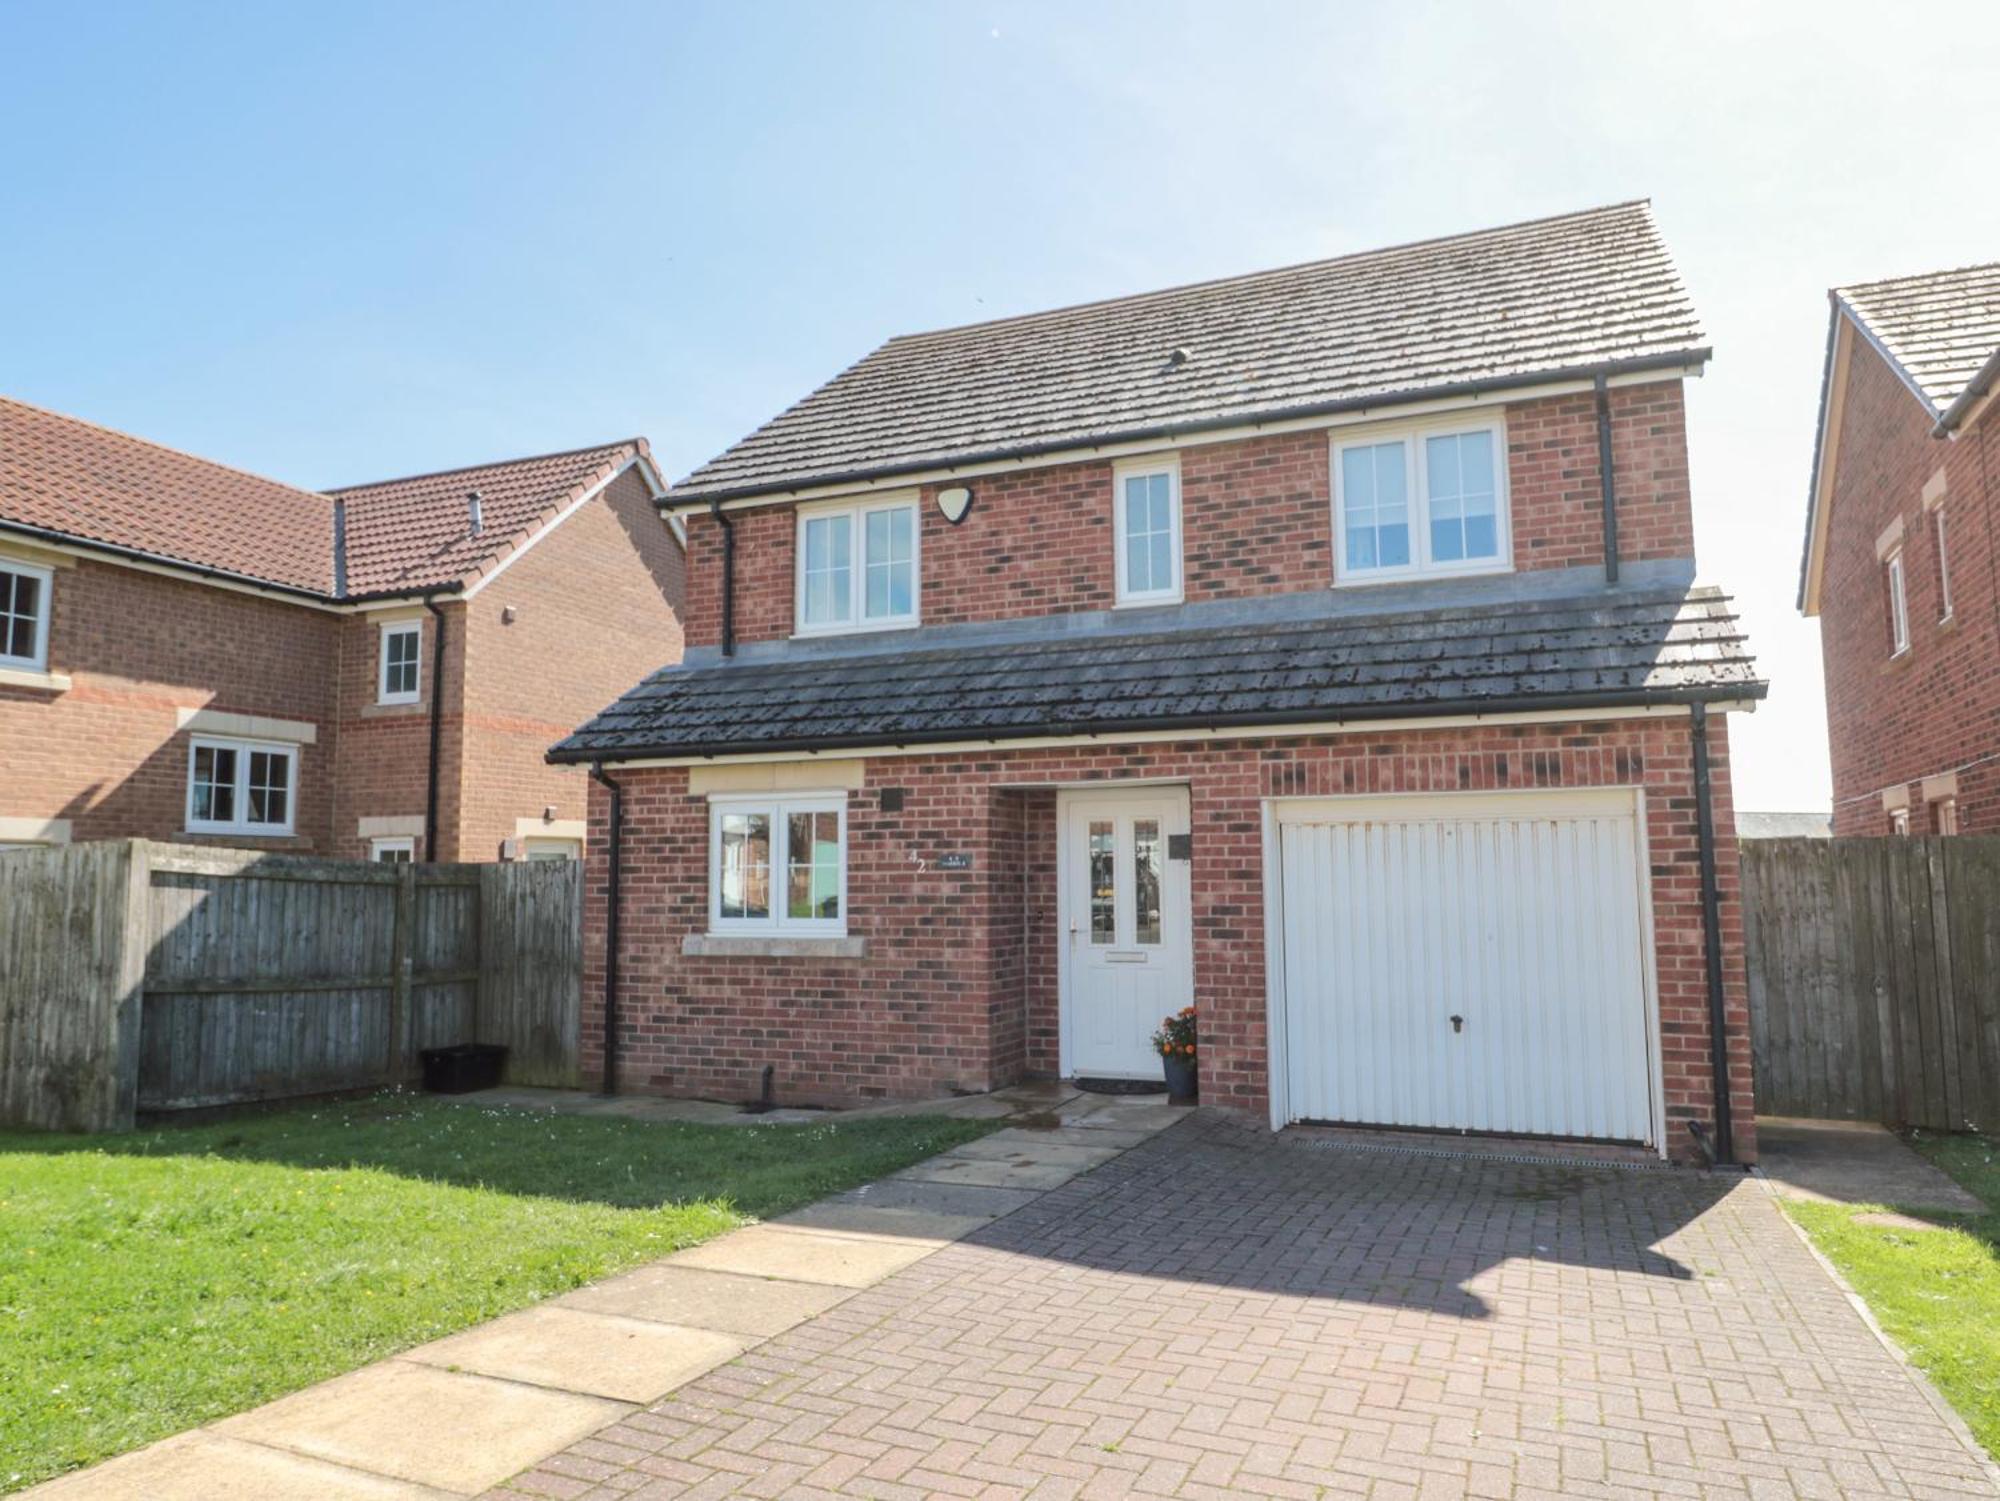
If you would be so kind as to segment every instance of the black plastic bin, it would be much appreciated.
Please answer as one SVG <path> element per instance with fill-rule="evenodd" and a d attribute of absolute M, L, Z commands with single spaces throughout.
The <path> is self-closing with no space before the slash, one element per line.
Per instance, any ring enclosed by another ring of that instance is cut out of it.
<path fill-rule="evenodd" d="M 423 1088 L 430 1093 L 459 1094 L 495 1087 L 499 1084 L 508 1049 L 505 1045 L 472 1043 L 420 1050 Z"/>

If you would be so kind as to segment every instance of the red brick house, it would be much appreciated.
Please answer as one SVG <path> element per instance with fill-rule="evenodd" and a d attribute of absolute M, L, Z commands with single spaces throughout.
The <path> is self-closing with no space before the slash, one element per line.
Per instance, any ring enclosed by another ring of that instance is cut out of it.
<path fill-rule="evenodd" d="M 1036 1077 L 1159 1078 L 1147 1038 L 1165 1012 L 1199 1006 L 1202 1098 L 1269 1118 L 1626 1141 L 1689 1157 L 1709 1142 L 1745 1161 L 1755 1152 L 1734 872 L 1725 714 L 1764 692 L 1726 599 L 1696 585 L 1681 388 L 1710 352 L 1643 203 L 889 342 L 686 479 L 665 503 L 689 528 L 688 651 L 551 751 L 558 763 L 595 766 L 586 946 L 586 1058 L 625 1088 L 742 1099 L 770 1066 L 782 1102 L 915 1097 Z"/>
<path fill-rule="evenodd" d="M 485 860 L 580 854 L 586 798 L 583 772 L 545 763 L 544 749 L 644 671 L 679 657 L 684 535 L 655 506 L 663 489 L 643 439 L 323 493 L 294 488 L 15 401 L 0 399 L 0 845 L 136 836 L 353 857 Z"/>
<path fill-rule="evenodd" d="M 2000 583 L 1994 530 L 2000 523 L 2000 422 L 1993 398 L 2000 371 L 2000 265 L 1988 265 L 1834 289 L 1799 602 L 1803 613 L 1821 619 L 1836 835 L 2000 833 Z"/>

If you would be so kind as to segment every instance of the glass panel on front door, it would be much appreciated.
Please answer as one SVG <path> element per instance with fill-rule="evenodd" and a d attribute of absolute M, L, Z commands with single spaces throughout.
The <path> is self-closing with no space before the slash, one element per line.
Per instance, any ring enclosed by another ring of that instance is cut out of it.
<path fill-rule="evenodd" d="M 1107 821 L 1092 821 L 1089 827 L 1090 942 L 1107 945 L 1116 943 L 1117 926 L 1115 836 L 1115 823 Z"/>
<path fill-rule="evenodd" d="M 1161 941 L 1161 853 L 1160 826 L 1157 819 L 1138 819 L 1133 822 L 1133 856 L 1135 923 L 1135 942 L 1141 945 L 1158 945 Z"/>

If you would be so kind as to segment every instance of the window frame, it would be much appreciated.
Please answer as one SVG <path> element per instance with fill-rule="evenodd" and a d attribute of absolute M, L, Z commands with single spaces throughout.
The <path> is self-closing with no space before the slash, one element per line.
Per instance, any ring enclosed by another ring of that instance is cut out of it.
<path fill-rule="evenodd" d="M 708 893 L 709 933 L 716 936 L 847 937 L 849 898 L 849 824 L 845 792 L 783 792 L 713 795 L 709 798 Z M 786 913 L 784 896 L 789 877 L 789 815 L 796 813 L 828 813 L 837 815 L 839 851 L 838 918 L 790 918 Z M 721 820 L 726 813 L 765 813 L 770 820 L 772 891 L 769 914 L 764 917 L 722 917 Z"/>
<path fill-rule="evenodd" d="M 794 637 L 817 637 L 915 628 L 922 623 L 922 508 L 918 492 L 904 490 L 878 496 L 854 498 L 798 506 L 796 514 L 794 545 Z M 905 614 L 870 618 L 866 616 L 866 529 L 869 515 L 907 509 L 911 514 L 911 609 Z M 848 620 L 813 624 L 806 622 L 806 540 L 809 523 L 846 514 L 850 519 Z"/>
<path fill-rule="evenodd" d="M 371 839 L 369 859 L 373 863 L 415 863 L 415 849 L 416 841 L 413 835 L 375 837 Z M 384 855 L 399 853 L 407 857 L 404 861 L 386 861 Z"/>
<path fill-rule="evenodd" d="M 1910 813 L 1907 807 L 1888 809 L 1889 831 L 1892 836 L 1907 837 L 1911 834 Z"/>
<path fill-rule="evenodd" d="M 1329 485 L 1334 536 L 1332 588 L 1345 588 L 1443 578 L 1478 576 L 1513 571 L 1509 448 L 1504 411 L 1486 415 L 1448 414 L 1430 420 L 1377 427 L 1338 428 L 1329 435 Z M 1431 558 L 1430 511 L 1427 439 L 1481 432 L 1491 435 L 1494 459 L 1494 509 L 1496 552 L 1491 558 L 1437 562 Z M 1406 493 L 1410 512 L 1411 562 L 1397 567 L 1356 569 L 1348 563 L 1342 455 L 1350 449 L 1375 447 L 1399 442 L 1405 450 Z"/>
<path fill-rule="evenodd" d="M 581 840 L 570 836 L 546 835 L 530 835 L 522 837 L 520 849 L 521 862 L 574 862 L 583 859 L 583 845 Z"/>
<path fill-rule="evenodd" d="M 1179 454 L 1175 453 L 1121 461 L 1113 464 L 1113 525 L 1115 586 L 1114 599 L 1115 608 L 1181 603 L 1185 598 L 1185 555 L 1182 487 Z M 1124 488 L 1129 479 L 1150 477 L 1165 474 L 1169 483 L 1170 550 L 1173 562 L 1173 585 L 1168 589 L 1134 590 L 1129 585 L 1128 526 Z"/>
<path fill-rule="evenodd" d="M 421 701 L 423 686 L 422 653 L 423 625 L 421 620 L 384 622 L 380 627 L 378 645 L 377 703 L 381 705 L 415 704 Z M 391 638 L 404 635 L 415 636 L 417 643 L 415 658 L 415 687 L 405 692 L 392 692 L 389 686 L 390 655 L 389 648 Z"/>
<path fill-rule="evenodd" d="M 1907 577 L 1903 548 L 1900 543 L 1888 550 L 1883 560 L 1884 575 L 1889 613 L 1891 660 L 1902 657 L 1912 648 L 1909 623 Z"/>
<path fill-rule="evenodd" d="M 1931 822 L 1934 833 L 1941 837 L 1955 836 L 1961 833 L 1957 794 L 1947 794 L 1930 801 Z"/>
<path fill-rule="evenodd" d="M 265 837 L 292 837 L 296 829 L 300 783 L 300 746 L 291 742 L 240 739 L 208 735 L 196 735 L 189 738 L 184 791 L 184 827 L 188 833 Z M 195 818 L 196 760 L 199 749 L 230 750 L 237 755 L 231 787 L 235 816 L 230 821 L 204 820 Z M 254 754 L 273 754 L 283 757 L 287 765 L 286 816 L 282 824 L 252 822 L 248 820 L 250 760 Z"/>
<path fill-rule="evenodd" d="M 1937 624 L 1941 626 L 1951 622 L 1954 612 L 1947 545 L 1946 512 L 1944 505 L 1940 503 L 1932 508 L 1932 532 L 1937 566 L 1940 606 Z"/>
<path fill-rule="evenodd" d="M 35 580 L 39 585 L 33 644 L 30 656 L 20 657 L 0 648 L 0 667 L 32 671 L 45 671 L 47 667 L 49 634 L 52 611 L 54 572 L 53 568 L 0 555 L 0 571 Z"/>

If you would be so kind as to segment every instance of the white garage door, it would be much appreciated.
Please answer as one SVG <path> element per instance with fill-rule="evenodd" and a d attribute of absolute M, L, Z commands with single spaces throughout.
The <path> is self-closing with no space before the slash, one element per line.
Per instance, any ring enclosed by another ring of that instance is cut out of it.
<path fill-rule="evenodd" d="M 1607 791 L 1365 797 L 1278 804 L 1281 894 L 1284 1112 L 1289 1119 L 1650 1142 L 1655 1132 L 1636 798 L 1629 789 Z"/>

